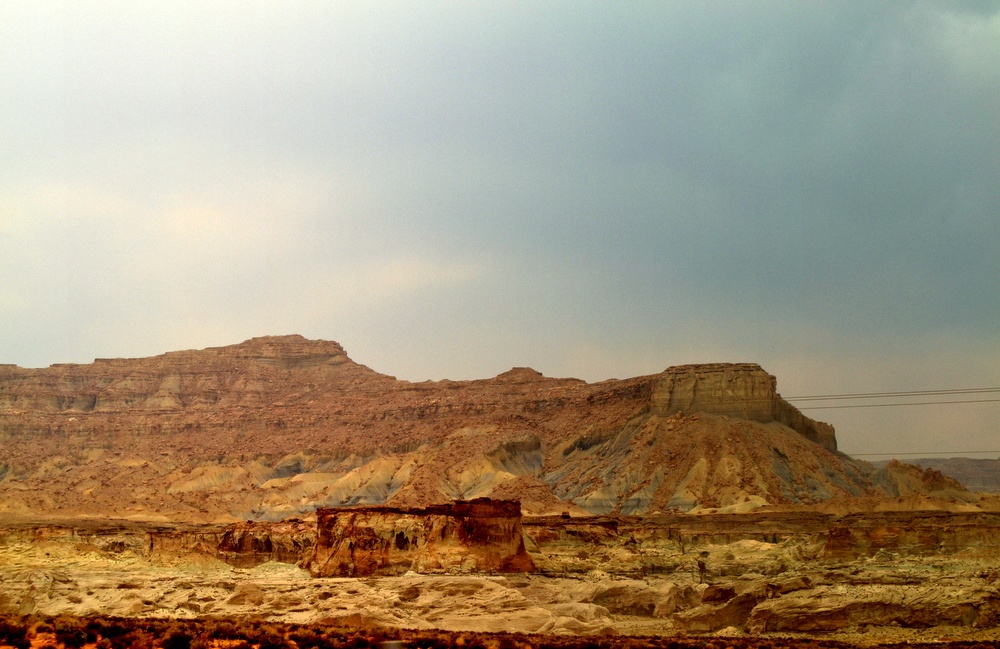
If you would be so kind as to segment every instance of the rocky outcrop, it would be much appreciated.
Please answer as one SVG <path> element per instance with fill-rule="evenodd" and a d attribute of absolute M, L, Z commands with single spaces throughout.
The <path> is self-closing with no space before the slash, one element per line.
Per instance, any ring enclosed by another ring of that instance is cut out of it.
<path fill-rule="evenodd" d="M 526 550 L 522 536 L 520 503 L 513 501 L 494 501 L 487 498 L 419 509 L 376 507 L 318 510 L 318 539 L 306 567 L 315 576 L 343 576 L 398 575 L 411 571 L 422 573 L 455 571 L 476 572 L 530 572 L 535 568 Z"/>
<path fill-rule="evenodd" d="M 961 557 L 975 561 L 993 561 L 1000 543 L 1000 514 L 934 511 L 882 512 L 841 515 L 804 511 L 753 512 L 745 514 L 667 515 L 663 516 L 527 517 L 523 525 L 538 571 L 560 574 L 587 574 L 596 570 L 620 576 L 638 577 L 687 571 L 697 575 L 701 559 L 706 578 L 737 577 L 751 572 L 775 578 L 803 562 L 828 562 L 918 560 L 925 557 Z M 737 547 L 740 551 L 717 553 L 718 548 Z M 713 553 L 710 557 L 700 556 L 704 552 Z"/>
<path fill-rule="evenodd" d="M 723 415 L 765 423 L 776 421 L 782 423 L 810 440 L 831 451 L 836 451 L 836 441 L 833 426 L 809 419 L 779 396 L 776 389 L 776 378 L 763 370 L 759 365 L 748 363 L 732 364 L 714 363 L 673 367 L 660 374 L 652 392 L 651 401 L 653 413 L 664 416 L 679 412 L 702 412 Z"/>
<path fill-rule="evenodd" d="M 706 513 L 747 511 L 765 505 L 805 504 L 870 494 L 870 488 L 861 467 L 776 421 L 765 423 L 719 414 L 706 413 L 658 415 L 655 410 L 637 416 L 619 429 L 592 432 L 555 449 L 561 454 L 550 453 L 552 472 L 541 477 L 553 485 L 556 495 L 593 514 L 651 514 L 675 511 Z"/>
<path fill-rule="evenodd" d="M 257 523 L 250 521 L 228 526 L 220 538 L 215 551 L 217 557 L 236 567 L 252 567 L 269 562 L 299 564 L 310 554 L 316 537 L 316 524 L 295 520 L 276 523 Z"/>
<path fill-rule="evenodd" d="M 269 562 L 300 564 L 308 557 L 316 538 L 316 526 L 314 522 L 293 519 L 279 522 L 259 522 L 249 521 L 227 525 L 184 526 L 151 530 L 148 535 L 148 552 L 152 557 L 169 557 L 199 555 L 215 558 L 237 568 L 250 568 Z"/>
<path fill-rule="evenodd" d="M 971 491 L 977 492 L 1000 493 L 1000 459 L 946 458 L 921 458 L 909 461 L 923 468 L 938 470 L 943 474 L 957 480 L 965 487 Z"/>
<path fill-rule="evenodd" d="M 515 516 L 516 505 L 485 501 L 425 509 L 416 526 L 403 508 L 353 508 L 353 532 L 372 542 L 354 550 L 354 558 L 398 572 L 406 563 L 393 564 L 392 555 L 421 533 L 427 536 L 424 556 L 454 558 L 453 574 L 317 579 L 291 563 L 296 545 L 312 528 L 308 522 L 198 526 L 143 525 L 128 522 L 0 529 L 0 615 L 245 619 L 371 628 L 383 627 L 575 634 L 629 634 L 675 638 L 684 634 L 719 634 L 726 645 L 741 634 L 754 634 L 763 642 L 786 642 L 789 632 L 868 646 L 958 639 L 992 645 L 1000 638 L 1000 598 L 995 517 L 941 513 L 928 525 L 926 512 L 840 516 L 813 512 L 582 518 L 557 516 L 525 519 L 523 530 L 536 573 L 472 574 L 484 555 L 456 546 L 464 524 L 466 539 L 497 539 Z M 852 552 L 825 553 L 831 529 L 868 529 Z M 910 542 L 929 533 L 927 527 L 962 529 L 955 543 L 921 546 Z M 875 548 L 871 541 L 900 533 L 904 542 Z M 351 517 L 327 520 L 336 530 Z M 718 644 L 715 640 L 689 638 L 691 644 Z M 368 522 L 372 536 L 357 526 Z"/>
<path fill-rule="evenodd" d="M 919 466 L 894 460 L 890 460 L 872 474 L 870 479 L 874 487 L 890 497 L 910 496 L 915 494 L 971 502 L 977 501 L 977 496 L 968 491 L 959 481 L 945 475 L 941 471 L 931 468 L 924 469 Z"/>
<path fill-rule="evenodd" d="M 918 514 L 895 512 L 885 512 L 874 515 L 850 515 L 836 518 L 830 525 L 823 553 L 824 557 L 836 559 L 855 559 L 874 556 L 880 552 L 901 556 L 930 556 L 981 551 L 985 555 L 991 555 L 1000 544 L 1000 515 L 993 513 L 960 513 L 923 511 Z"/>
<path fill-rule="evenodd" d="M 747 631 L 756 634 L 771 632 L 827 633 L 849 628 L 891 625 L 913 628 L 923 628 L 939 626 L 985 628 L 996 627 L 1000 614 L 1000 593 L 994 588 L 971 587 L 943 589 L 921 586 L 887 588 L 883 586 L 845 588 L 838 586 L 826 586 L 762 602 L 746 618 Z"/>
<path fill-rule="evenodd" d="M 21 545 L 51 547 L 77 554 L 91 553 L 111 557 L 127 556 L 170 560 L 197 557 L 218 559 L 238 568 L 250 568 L 269 562 L 299 564 L 308 557 L 316 537 L 315 522 L 292 520 L 273 523 L 248 522 L 226 525 L 190 525 L 144 524 L 128 521 L 83 521 L 57 525 L 0 527 L 0 548 Z"/>
<path fill-rule="evenodd" d="M 857 465 L 838 453 L 832 428 L 804 417 L 776 393 L 776 379 L 754 364 L 687 365 L 660 374 L 595 383 L 546 377 L 531 368 L 515 368 L 489 380 L 402 382 L 353 362 L 338 343 L 283 336 L 257 338 L 232 346 L 169 353 L 146 359 L 101 359 L 87 365 L 65 364 L 37 370 L 0 365 L 0 517 L 111 517 L 150 521 L 227 522 L 309 516 L 317 508 L 383 504 L 417 508 L 436 502 L 483 497 L 518 499 L 531 514 L 571 512 L 643 514 L 672 511 L 731 511 L 767 505 L 805 503 L 876 493 Z"/>

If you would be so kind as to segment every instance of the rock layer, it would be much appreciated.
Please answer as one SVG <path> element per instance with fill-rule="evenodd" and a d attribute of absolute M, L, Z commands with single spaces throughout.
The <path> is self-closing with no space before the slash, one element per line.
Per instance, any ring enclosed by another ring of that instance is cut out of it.
<path fill-rule="evenodd" d="M 334 577 L 381 576 L 399 575 L 412 571 L 423 573 L 456 571 L 497 572 L 532 572 L 535 566 L 526 551 L 522 533 L 520 503 L 515 501 L 493 501 L 485 498 L 419 509 L 410 508 L 370 507 L 343 509 L 320 509 L 317 513 L 318 538 L 313 551 L 305 565 L 314 576 Z"/>
<path fill-rule="evenodd" d="M 311 514 L 317 507 L 383 504 L 411 507 L 486 496 L 520 500 L 526 512 L 652 513 L 816 502 L 839 496 L 861 496 L 875 493 L 862 468 L 838 453 L 832 428 L 804 417 L 777 394 L 775 378 L 754 364 L 716 364 L 671 368 L 660 374 L 589 384 L 579 380 L 548 378 L 529 368 L 516 368 L 489 380 L 410 383 L 394 379 L 351 361 L 338 343 L 288 336 L 253 339 L 233 346 L 170 353 L 146 359 L 100 359 L 89 365 L 57 365 L 39 370 L 0 365 L 0 516 L 105 516 L 192 521 L 277 519 Z"/>
<path fill-rule="evenodd" d="M 827 635 L 866 645 L 949 639 L 1000 641 L 1000 594 L 996 548 L 998 524 L 996 515 L 940 514 L 927 521 L 927 512 L 838 516 L 809 512 L 757 514 L 526 519 L 527 550 L 540 574 L 405 575 L 376 578 L 315 577 L 293 565 L 273 561 L 282 551 L 289 561 L 297 540 L 317 530 L 305 523 L 173 527 L 79 521 L 78 526 L 0 528 L 0 614 L 48 616 L 96 614 L 143 618 L 246 618 L 357 627 L 391 627 L 585 634 L 677 635 L 686 633 L 773 634 L 801 633 Z M 947 527 L 964 530 L 935 554 L 914 540 Z M 830 548 L 831 532 L 845 526 L 865 533 L 836 539 L 836 548 Z M 514 516 L 513 506 L 498 513 Z"/>
<path fill-rule="evenodd" d="M 717 414 L 765 423 L 776 421 L 782 423 L 810 440 L 831 451 L 837 448 L 834 429 L 828 424 L 811 420 L 781 398 L 776 389 L 776 378 L 763 370 L 759 365 L 747 363 L 732 364 L 714 363 L 673 367 L 660 374 L 655 384 L 651 398 L 652 413 L 665 416 L 678 412 L 700 412 Z"/>

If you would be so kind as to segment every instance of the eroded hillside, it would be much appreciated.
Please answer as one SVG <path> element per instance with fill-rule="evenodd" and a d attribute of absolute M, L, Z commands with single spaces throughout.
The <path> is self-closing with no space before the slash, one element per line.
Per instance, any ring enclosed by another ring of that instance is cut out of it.
<path fill-rule="evenodd" d="M 803 416 L 776 393 L 776 379 L 754 364 L 691 365 L 667 369 L 662 374 L 594 383 L 545 377 L 531 369 L 517 368 L 486 380 L 411 383 L 383 375 L 352 361 L 337 343 L 286 336 L 253 339 L 239 345 L 173 353 L 145 359 L 101 359 L 87 365 L 55 365 L 41 370 L 0 365 L 0 508 L 9 517 L 90 515 L 197 521 L 270 518 L 307 514 L 322 506 L 381 503 L 414 506 L 485 496 L 519 499 L 529 513 L 577 512 L 642 514 L 671 511 L 744 510 L 767 504 L 813 503 L 844 496 L 861 497 L 875 493 L 862 468 L 838 452 L 832 427 Z"/>

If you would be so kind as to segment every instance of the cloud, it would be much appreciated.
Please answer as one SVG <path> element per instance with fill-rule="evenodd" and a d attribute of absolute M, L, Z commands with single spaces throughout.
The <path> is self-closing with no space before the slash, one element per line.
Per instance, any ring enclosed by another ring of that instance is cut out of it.
<path fill-rule="evenodd" d="M 974 360 L 989 356 L 1000 311 L 994 288 L 1000 255 L 997 53 L 1000 6 L 997 2 L 633 3 L 626 6 L 557 1 L 538 6 L 425 3 L 392 6 L 373 4 L 104 3 L 51 1 L 0 5 L 0 86 L 19 89 L 0 110 L 0 360 L 30 365 L 232 343 L 255 335 L 295 332 L 339 340 L 358 361 L 407 378 L 473 378 L 528 364 L 550 374 L 597 379 L 658 371 L 671 364 L 707 360 L 758 360 L 792 390 L 891 389 L 909 380 L 960 382 L 955 368 L 969 367 L 968 381 L 990 382 L 990 371 Z M 896 430 L 917 437 L 918 421 Z"/>
<path fill-rule="evenodd" d="M 464 284 L 474 279 L 479 272 L 475 267 L 463 264 L 445 264 L 416 259 L 396 259 L 377 263 L 361 270 L 360 275 L 353 283 L 354 291 L 373 295 L 377 297 L 389 298 L 400 295 L 413 295 L 425 290 L 445 288 L 458 284 Z"/>

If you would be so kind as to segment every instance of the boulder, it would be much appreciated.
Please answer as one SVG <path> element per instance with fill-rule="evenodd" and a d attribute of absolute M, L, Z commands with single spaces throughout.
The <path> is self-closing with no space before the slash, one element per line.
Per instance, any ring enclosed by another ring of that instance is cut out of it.
<path fill-rule="evenodd" d="M 498 501 L 482 498 L 423 508 L 361 507 L 338 509 L 320 509 L 317 513 L 318 536 L 314 549 L 304 566 L 315 576 L 337 576 L 402 575 L 412 570 L 419 573 L 438 572 L 531 572 L 535 566 L 525 548 L 522 534 L 520 504 L 515 501 Z"/>

